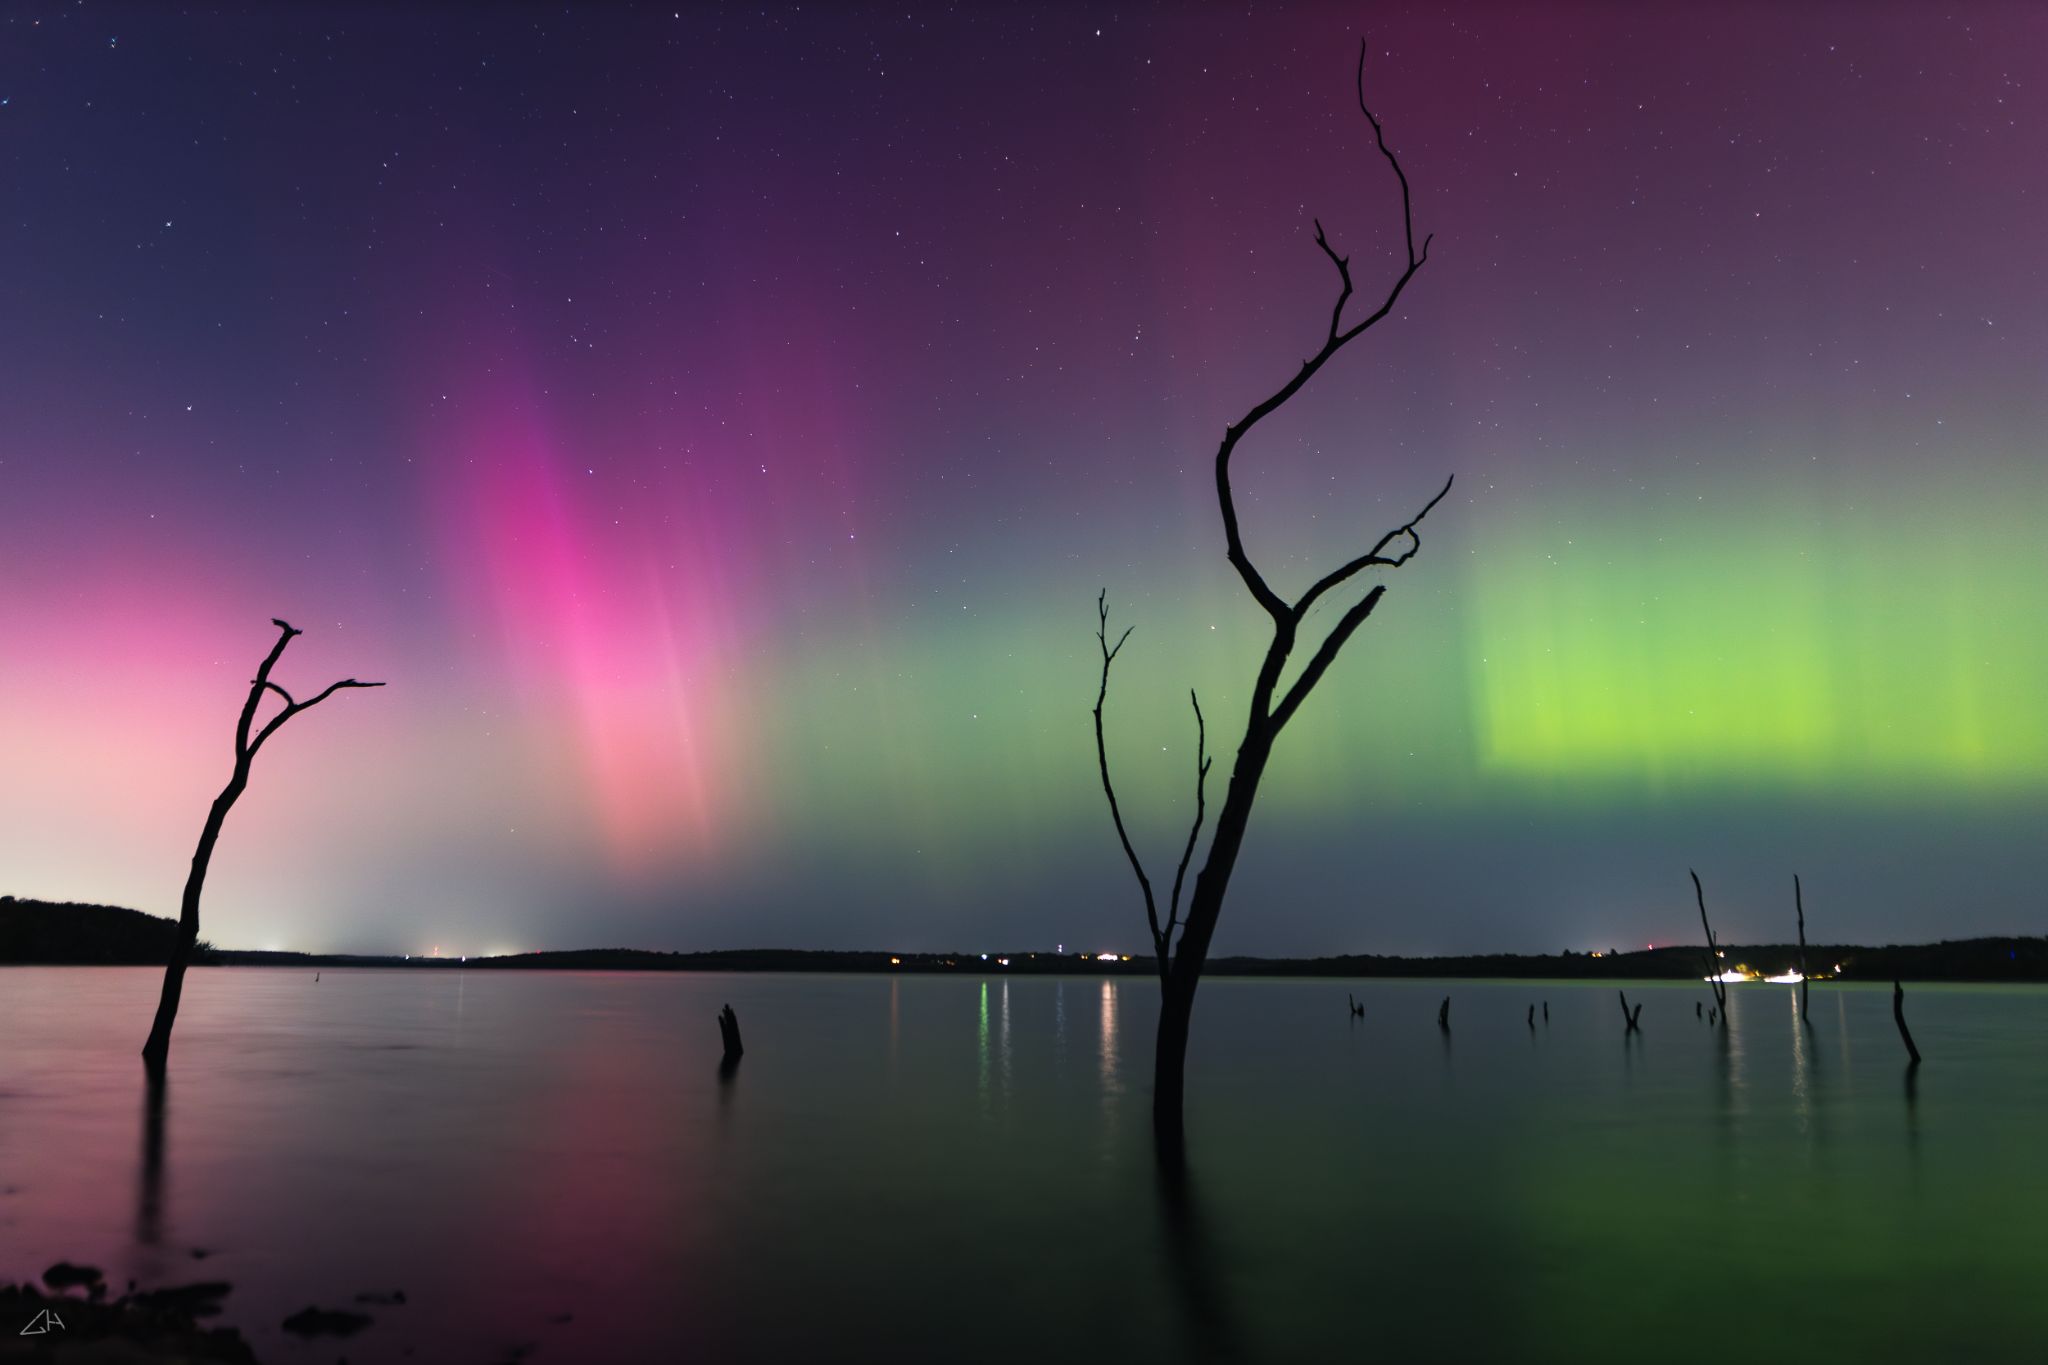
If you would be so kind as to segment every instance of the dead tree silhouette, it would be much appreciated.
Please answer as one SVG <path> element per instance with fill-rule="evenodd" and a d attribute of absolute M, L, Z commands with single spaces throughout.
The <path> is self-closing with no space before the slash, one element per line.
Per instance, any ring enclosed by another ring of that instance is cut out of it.
<path fill-rule="evenodd" d="M 1108 640 L 1106 591 L 1097 598 L 1101 678 L 1094 715 L 1099 768 L 1116 831 L 1141 888 L 1162 986 L 1154 1072 L 1154 1120 L 1162 1151 L 1171 1156 L 1181 1140 L 1185 1058 L 1195 995 L 1259 788 L 1276 740 L 1385 593 L 1379 583 L 1345 609 L 1288 688 L 1279 686 L 1312 607 L 1368 568 L 1399 568 L 1420 551 L 1419 523 L 1450 490 L 1450 479 L 1410 520 L 1383 535 L 1372 548 L 1325 574 L 1291 603 L 1272 587 L 1248 554 L 1241 536 L 1230 476 L 1230 460 L 1243 438 L 1302 389 L 1340 350 L 1387 317 L 1427 258 L 1431 236 L 1417 250 L 1408 179 L 1364 97 L 1365 44 L 1361 40 L 1355 80 L 1358 106 L 1372 130 L 1377 148 L 1400 182 L 1406 262 L 1375 311 L 1346 327 L 1343 315 L 1354 289 L 1349 258 L 1332 249 L 1318 219 L 1314 241 L 1336 270 L 1339 286 L 1322 344 L 1287 381 L 1226 428 L 1214 458 L 1214 480 L 1229 560 L 1253 600 L 1272 618 L 1272 634 L 1250 695 L 1245 731 L 1203 865 L 1197 874 L 1184 919 L 1179 911 L 1182 885 L 1205 818 L 1205 780 L 1210 765 L 1198 699 L 1190 691 L 1197 722 L 1196 810 L 1163 920 L 1151 885 L 1124 825 L 1111 779 L 1103 733 L 1103 710 L 1112 662 L 1131 633 L 1127 628 L 1113 646 Z"/>
<path fill-rule="evenodd" d="M 1708 921 L 1702 888 L 1696 871 L 1689 871 L 1696 891 L 1697 899 L 1708 948 L 1709 978 L 1716 1002 L 1716 1010 L 1708 1022 L 1725 1021 L 1727 1016 L 1727 998 L 1726 985 L 1719 979 L 1723 970 L 1717 941 Z"/>
<path fill-rule="evenodd" d="M 1892 1004 L 1894 1020 L 1910 1059 L 1909 1067 L 1917 1067 L 1922 1059 L 1905 1019 L 1903 1009 L 1903 987 L 1899 980 L 1895 978 Z"/>
<path fill-rule="evenodd" d="M 1634 1007 L 1632 1012 L 1626 998 L 1625 991 L 1618 991 L 1621 1009 L 1624 1015 L 1625 1023 L 1625 1034 L 1638 1032 L 1640 1013 L 1643 1004 L 1639 1001 Z"/>
<path fill-rule="evenodd" d="M 1797 914 L 1800 951 L 1799 969 L 1800 975 L 1800 1017 L 1803 1025 L 1808 1024 L 1808 966 L 1806 940 L 1804 928 L 1803 903 L 1799 875 L 1794 873 L 1795 907 Z"/>
<path fill-rule="evenodd" d="M 246 787 L 254 757 L 266 741 L 292 717 L 319 704 L 340 689 L 382 687 L 351 678 L 336 682 L 304 703 L 294 699 L 291 693 L 270 679 L 271 672 L 290 640 L 302 632 L 280 619 L 272 620 L 282 633 L 258 669 L 241 712 L 235 734 L 235 760 L 231 778 L 213 802 L 194 853 L 182 896 L 179 928 L 166 969 L 158 1006 L 142 1055 L 150 1072 L 161 1073 L 167 1065 L 171 1034 L 180 1001 L 184 977 L 199 930 L 199 908 L 204 881 L 226 816 Z M 250 736 L 265 692 L 276 692 L 284 706 Z"/>

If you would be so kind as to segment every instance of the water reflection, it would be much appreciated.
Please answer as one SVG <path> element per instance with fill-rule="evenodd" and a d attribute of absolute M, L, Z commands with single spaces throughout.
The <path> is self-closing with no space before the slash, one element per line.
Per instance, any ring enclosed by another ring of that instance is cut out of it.
<path fill-rule="evenodd" d="M 1100 1050 L 1099 1055 L 1099 1079 L 1103 1120 L 1103 1159 L 1115 1161 L 1119 1154 L 1119 1101 L 1123 1088 L 1118 1060 L 1118 1006 L 1115 983 L 1107 978 L 1101 982 L 1099 1002 Z"/>
<path fill-rule="evenodd" d="M 1067 1054 L 1066 1012 L 1064 1005 L 1065 980 L 1056 980 L 1054 984 L 1054 1029 L 1053 1050 L 1055 1073 L 1064 1077 Z"/>
<path fill-rule="evenodd" d="M 164 1073 L 152 1073 L 145 1076 L 142 1148 L 135 1235 L 136 1242 L 153 1247 L 160 1241 L 162 1216 L 164 1125 L 168 1080 Z"/>
<path fill-rule="evenodd" d="M 1010 1004 L 1010 984 L 1006 978 L 1000 988 L 997 1039 L 997 1066 L 999 1087 L 1006 1100 L 1011 1090 Z"/>
<path fill-rule="evenodd" d="M 1115 982 L 1106 978 L 1101 984 L 1100 999 L 1100 1080 L 1105 1095 L 1120 1095 L 1123 1088 L 1119 1070 L 1118 1049 L 1118 1005 Z"/>
<path fill-rule="evenodd" d="M 900 999 L 901 979 L 891 976 L 889 986 L 888 1020 L 889 1024 L 888 1043 L 888 1056 L 893 1071 L 899 1062 L 901 1034 L 900 1021 Z"/>
<path fill-rule="evenodd" d="M 1739 1084 L 1737 1077 L 1738 1050 L 1734 1013 L 1731 1009 L 1722 1015 L 1714 1030 L 1714 1066 L 1717 1130 L 1725 1145 L 1734 1136 Z"/>
<path fill-rule="evenodd" d="M 1209 1361 L 1235 1361 L 1243 1358 L 1240 1336 L 1214 1247 L 1182 1152 L 1171 1154 L 1162 1151 L 1156 1165 L 1163 1250 L 1172 1287 L 1181 1309 L 1176 1316 L 1185 1329 L 1184 1352 L 1194 1359 Z"/>
<path fill-rule="evenodd" d="M 977 1091 L 980 1111 L 984 1117 L 988 1117 L 990 1110 L 989 1084 L 990 1080 L 988 983 L 984 980 L 980 983 L 977 1038 Z"/>

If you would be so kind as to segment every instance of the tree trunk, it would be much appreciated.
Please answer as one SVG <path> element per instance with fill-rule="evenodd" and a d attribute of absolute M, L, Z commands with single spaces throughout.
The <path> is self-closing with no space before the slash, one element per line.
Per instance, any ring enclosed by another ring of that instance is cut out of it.
<path fill-rule="evenodd" d="M 1183 989 L 1177 981 L 1169 979 L 1163 986 L 1155 1044 L 1155 1062 L 1153 1103 L 1155 1134 L 1163 1151 L 1179 1147 L 1184 1129 L 1183 1105 L 1185 1060 L 1191 1022 L 1193 1002 L 1193 986 Z"/>
<path fill-rule="evenodd" d="M 213 851 L 227 814 L 245 787 L 248 770 L 247 758 L 238 759 L 232 779 L 215 800 L 195 850 L 181 900 L 179 927 L 166 968 L 159 1003 L 142 1055 L 147 1070 L 160 1075 L 166 1068 L 172 1030 L 181 999 L 183 980 L 198 937 L 200 899 Z"/>
<path fill-rule="evenodd" d="M 1183 1132 L 1184 1066 L 1193 1002 L 1216 925 L 1270 751 L 1271 736 L 1259 727 L 1247 735 L 1241 746 L 1205 863 L 1198 873 L 1180 941 L 1162 981 L 1162 999 L 1155 1054 L 1154 1115 L 1162 1140 Z"/>
<path fill-rule="evenodd" d="M 1800 952 L 1799 969 L 1801 975 L 1800 988 L 1800 1017 L 1803 1025 L 1808 1024 L 1808 962 L 1803 913 L 1803 898 L 1798 877 L 1795 872 L 1795 905 L 1797 914 Z"/>
<path fill-rule="evenodd" d="M 305 702 L 297 701 L 288 690 L 270 680 L 271 672 L 291 640 L 301 632 L 282 619 L 272 619 L 281 633 L 257 670 L 240 713 L 234 737 L 235 762 L 231 778 L 213 802 L 194 853 L 181 901 L 179 928 L 165 972 L 158 1008 L 142 1053 L 147 1072 L 160 1077 L 166 1068 L 172 1030 L 181 998 L 184 976 L 198 938 L 200 898 L 213 851 L 227 814 L 246 787 L 253 757 L 272 734 L 298 713 L 313 708 L 340 690 L 382 687 L 383 683 L 365 683 L 352 678 L 336 682 Z M 267 692 L 276 692 L 284 705 L 258 731 L 255 726 L 258 710 Z"/>

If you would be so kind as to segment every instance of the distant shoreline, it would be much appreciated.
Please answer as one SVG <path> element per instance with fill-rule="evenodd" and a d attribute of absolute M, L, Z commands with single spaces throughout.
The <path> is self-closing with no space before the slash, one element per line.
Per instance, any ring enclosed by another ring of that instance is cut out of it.
<path fill-rule="evenodd" d="M 445 970 L 564 970 L 1006 975 L 1152 976 L 1157 969 L 1151 954 L 1108 957 L 1074 952 L 912 952 L 768 949 L 673 952 L 619 948 L 550 951 L 473 958 L 224 950 L 202 944 L 194 965 Z M 1211 958 L 1206 975 L 1242 977 L 1575 979 L 1580 980 L 1701 980 L 1708 960 L 1704 946 L 1684 945 L 1630 952 L 1466 955 L 1421 957 L 1360 954 L 1306 958 L 1235 956 Z M 0 897 L 0 966 L 163 965 L 175 935 L 176 922 L 123 908 Z M 2011 936 L 1908 945 L 1812 944 L 1805 950 L 1811 970 L 1852 981 L 2048 981 L 2048 936 Z M 1798 967 L 1797 944 L 1726 945 L 1725 965 L 1744 965 L 1770 976 Z"/>

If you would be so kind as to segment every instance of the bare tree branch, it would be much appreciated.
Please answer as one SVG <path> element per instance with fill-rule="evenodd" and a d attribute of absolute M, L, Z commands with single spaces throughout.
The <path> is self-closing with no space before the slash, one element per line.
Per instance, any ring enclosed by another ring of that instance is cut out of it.
<path fill-rule="evenodd" d="M 1277 731 L 1285 726 L 1327 670 L 1350 637 L 1373 611 L 1386 590 L 1385 584 L 1377 584 L 1361 599 L 1350 607 L 1318 648 L 1307 666 L 1289 689 L 1272 715 L 1273 728 Z"/>
<path fill-rule="evenodd" d="M 1226 537 L 1227 556 L 1253 597 L 1278 622 L 1290 609 L 1248 557 L 1242 541 L 1229 474 L 1229 461 L 1238 443 L 1256 425 L 1295 394 L 1341 348 L 1387 316 L 1410 281 L 1426 261 L 1432 236 L 1425 237 L 1420 255 L 1416 253 L 1410 189 L 1398 159 L 1385 142 L 1383 127 L 1365 104 L 1364 93 L 1365 39 L 1361 41 L 1356 83 L 1359 107 L 1373 128 L 1378 149 L 1397 174 L 1402 190 L 1403 225 L 1407 252 L 1406 265 L 1376 310 L 1349 328 L 1341 330 L 1343 310 L 1353 291 L 1348 257 L 1340 255 L 1329 244 L 1318 219 L 1315 223 L 1317 245 L 1338 270 L 1340 286 L 1324 343 L 1287 382 L 1226 429 L 1215 460 L 1215 478 Z"/>
<path fill-rule="evenodd" d="M 1206 753 L 1205 725 L 1196 692 L 1191 688 L 1190 697 L 1197 723 L 1197 805 L 1195 815 L 1174 880 L 1165 937 L 1169 944 L 1177 924 L 1183 881 L 1205 817 L 1205 795 L 1206 777 L 1212 763 Z"/>
<path fill-rule="evenodd" d="M 1343 583 L 1367 567 L 1380 566 L 1396 569 L 1406 564 L 1421 548 L 1418 525 L 1448 493 L 1454 481 L 1454 474 L 1417 514 L 1401 526 L 1383 535 L 1373 549 L 1326 575 L 1305 592 L 1292 608 L 1295 619 L 1300 622 L 1319 597 Z M 1403 535 L 1409 539 L 1409 546 L 1390 559 L 1383 552 Z"/>
<path fill-rule="evenodd" d="M 1361 37 L 1355 84 L 1359 108 L 1373 128 L 1378 148 L 1396 174 L 1401 187 L 1407 258 L 1412 269 L 1426 262 L 1428 247 L 1434 235 L 1425 237 L 1421 256 L 1417 256 L 1414 241 L 1410 186 L 1403 170 L 1394 154 L 1387 146 L 1382 125 L 1366 105 L 1364 94 L 1364 72 L 1368 48 L 1367 39 Z"/>
<path fill-rule="evenodd" d="M 304 703 L 295 702 L 283 709 L 266 724 L 249 746 L 248 752 L 252 757 L 268 738 L 293 716 L 317 705 L 338 690 L 356 688 L 372 688 L 385 686 L 383 682 L 363 682 L 353 679 L 345 679 L 331 685 Z"/>
<path fill-rule="evenodd" d="M 260 665 L 252 684 L 250 693 L 239 716 L 235 739 L 235 747 L 238 760 L 249 751 L 249 731 L 264 691 L 269 685 L 269 675 L 291 639 L 302 632 L 280 619 L 273 618 L 273 622 L 280 630 L 280 636 Z"/>
<path fill-rule="evenodd" d="M 1152 886 L 1132 845 L 1121 817 L 1120 806 L 1111 781 L 1104 737 L 1103 713 L 1112 662 L 1131 632 L 1128 627 L 1113 647 L 1107 641 L 1106 587 L 1098 595 L 1098 640 L 1101 652 L 1101 671 L 1098 695 L 1094 710 L 1094 721 L 1100 776 L 1120 842 L 1142 890 L 1149 927 L 1164 973 L 1168 960 L 1168 945 L 1162 933 Z"/>

